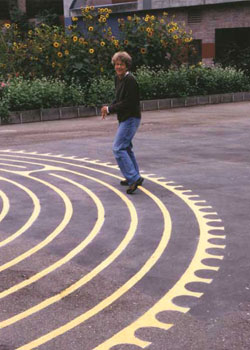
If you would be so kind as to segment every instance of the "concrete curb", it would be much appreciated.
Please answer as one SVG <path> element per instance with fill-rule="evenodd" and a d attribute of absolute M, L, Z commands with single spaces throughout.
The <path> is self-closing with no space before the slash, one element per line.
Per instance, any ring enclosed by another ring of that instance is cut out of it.
<path fill-rule="evenodd" d="M 14 124 L 46 121 L 79 118 L 95 116 L 100 115 L 100 108 L 79 106 L 77 107 L 62 107 L 58 108 L 42 109 L 23 111 L 17 112 L 19 111 L 11 112 L 8 123 L 5 122 L 0 119 L 0 124 Z M 183 97 L 141 101 L 141 107 L 142 111 L 160 110 L 167 109 L 200 105 L 211 104 L 235 102 L 250 101 L 250 92 L 239 92 L 235 93 L 217 94 L 212 95 Z"/>

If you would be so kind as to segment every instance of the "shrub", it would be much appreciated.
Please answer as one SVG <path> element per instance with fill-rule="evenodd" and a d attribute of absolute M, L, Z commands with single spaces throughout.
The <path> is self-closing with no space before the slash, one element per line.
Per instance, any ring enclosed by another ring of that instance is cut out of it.
<path fill-rule="evenodd" d="M 119 19 L 119 32 L 115 38 L 107 21 L 112 11 L 106 7 L 97 9 L 88 6 L 82 9 L 82 18 L 72 17 L 73 24 L 69 26 L 66 31 L 62 27 L 49 25 L 42 23 L 35 28 L 24 31 L 20 31 L 20 24 L 15 23 L 3 25 L 0 31 L 0 67 L 4 77 L 20 75 L 31 79 L 46 76 L 63 79 L 70 82 L 72 78 L 80 83 L 84 84 L 93 78 L 113 74 L 113 68 L 110 62 L 112 55 L 119 50 L 126 50 L 132 55 L 135 68 L 144 64 L 153 68 L 159 64 L 165 68 L 169 67 L 170 63 L 177 66 L 188 57 L 189 44 L 192 40 L 191 33 L 186 33 L 184 27 L 179 25 L 172 19 L 168 19 L 166 13 L 159 17 L 148 15 L 142 18 L 136 16 Z"/>
<path fill-rule="evenodd" d="M 1 100 L 3 104 L 2 109 L 5 108 L 7 103 L 9 111 L 22 110 L 66 106 L 85 105 L 85 93 L 83 89 L 77 85 L 73 83 L 69 85 L 62 81 L 43 78 L 42 79 L 26 80 L 21 77 L 17 78 L 14 78 L 9 81 L 8 88 L 4 92 Z"/>
<path fill-rule="evenodd" d="M 90 106 L 100 106 L 107 103 L 111 103 L 114 99 L 114 80 L 109 78 L 110 77 L 103 77 L 99 78 L 96 78 L 92 80 L 87 90 L 86 91 L 86 103 Z"/>

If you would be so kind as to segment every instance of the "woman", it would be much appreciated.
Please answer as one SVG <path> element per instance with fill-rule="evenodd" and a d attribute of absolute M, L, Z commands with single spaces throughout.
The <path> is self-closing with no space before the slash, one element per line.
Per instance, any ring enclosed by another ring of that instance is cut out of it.
<path fill-rule="evenodd" d="M 106 116 L 108 114 L 116 113 L 119 124 L 113 146 L 113 152 L 119 167 L 125 179 L 120 182 L 121 185 L 128 186 L 127 193 L 131 194 L 143 183 L 144 179 L 140 176 L 139 169 L 133 150 L 132 140 L 139 126 L 141 118 L 140 104 L 139 91 L 139 87 L 133 75 L 129 72 L 132 62 L 131 56 L 126 52 L 116 52 L 112 58 L 112 63 L 114 66 L 116 74 L 115 81 L 115 89 L 116 95 L 115 99 L 111 105 L 102 107 L 101 112 L 103 120 Z"/>

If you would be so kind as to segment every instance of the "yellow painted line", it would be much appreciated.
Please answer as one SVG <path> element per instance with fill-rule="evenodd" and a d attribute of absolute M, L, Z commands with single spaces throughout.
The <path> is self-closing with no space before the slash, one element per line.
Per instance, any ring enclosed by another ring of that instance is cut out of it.
<path fill-rule="evenodd" d="M 4 219 L 7 214 L 9 210 L 10 206 L 9 200 L 6 194 L 1 190 L 0 191 L 0 196 L 2 200 L 3 205 L 2 208 L 0 215 L 0 222 Z"/>
<path fill-rule="evenodd" d="M 27 167 L 24 166 L 14 165 L 7 163 L 0 163 L 0 165 L 2 165 L 12 167 L 23 168 L 23 169 Z"/>
<path fill-rule="evenodd" d="M 164 251 L 165 250 L 170 238 L 172 225 L 170 216 L 168 211 L 162 201 L 143 187 L 139 188 L 152 199 L 153 199 L 160 209 L 162 213 L 164 221 L 164 228 L 163 232 L 162 237 L 155 251 L 140 270 L 130 279 L 122 286 L 112 294 L 94 307 L 73 320 L 58 328 L 33 341 L 18 348 L 17 350 L 30 350 L 34 348 L 44 344 L 53 339 L 78 326 L 84 322 L 88 319 L 92 317 L 106 308 L 118 299 L 123 295 L 144 277 L 148 271 L 152 268 L 161 256 Z"/>
<path fill-rule="evenodd" d="M 30 217 L 26 223 L 18 230 L 13 234 L 4 240 L 0 242 L 0 247 L 2 247 L 9 243 L 15 239 L 23 234 L 26 230 L 32 226 L 32 225 L 36 220 L 39 215 L 41 209 L 40 206 L 40 202 L 36 195 L 34 193 L 24 186 L 12 180 L 2 177 L 0 177 L 0 180 L 8 182 L 18 187 L 28 194 L 32 200 L 34 205 L 34 208 L 32 213 Z M 1 270 L 1 265 L 0 267 L 0 272 Z"/>
<path fill-rule="evenodd" d="M 73 211 L 71 202 L 68 197 L 68 196 L 63 193 L 59 188 L 45 181 L 28 175 L 27 178 L 32 179 L 39 182 L 55 191 L 62 199 L 64 203 L 65 207 L 65 212 L 64 217 L 60 224 L 56 228 L 47 238 L 34 247 L 30 249 L 24 253 L 4 264 L 0 266 L 0 272 L 6 269 L 15 265 L 20 262 L 29 257 L 38 251 L 43 248 L 58 236 L 62 232 L 69 222 L 72 216 Z M 11 290 L 15 290 L 17 285 L 9 289 L 0 293 L 0 299 L 11 293 L 7 293 Z M 24 281 L 24 282 L 29 281 L 29 279 Z M 38 216 L 39 212 L 37 215 Z"/>
<path fill-rule="evenodd" d="M 138 217 L 134 206 L 130 200 L 121 192 L 112 186 L 98 179 L 93 178 L 87 175 L 76 172 L 71 172 L 77 175 L 93 180 L 105 186 L 117 194 L 126 204 L 130 213 L 131 220 L 129 228 L 124 238 L 115 251 L 89 273 L 81 279 L 60 293 L 52 297 L 47 299 L 33 307 L 2 322 L 0 322 L 0 329 L 4 328 L 30 315 L 43 309 L 65 297 L 88 282 L 113 262 L 127 246 L 134 236 L 138 225 Z M 54 176 L 69 182 L 78 187 L 87 191 L 94 201 L 98 209 L 98 219 L 93 229 L 87 239 L 86 239 L 65 257 L 49 268 L 51 270 L 53 267 L 53 270 L 72 258 L 86 247 L 94 238 L 100 230 L 104 221 L 104 209 L 98 197 L 92 193 L 89 189 L 82 185 L 81 185 L 74 181 L 56 174 L 51 174 Z M 48 268 L 41 273 L 34 275 L 40 278 L 43 276 L 48 273 Z"/>
<path fill-rule="evenodd" d="M 203 269 L 214 270 L 214 267 L 205 265 L 202 260 L 206 258 L 216 258 L 218 257 L 208 253 L 205 250 L 210 247 L 224 248 L 224 246 L 218 245 L 214 245 L 208 242 L 210 238 L 209 229 L 214 228 L 209 226 L 209 222 L 218 220 L 212 219 L 207 219 L 204 217 L 208 214 L 218 214 L 201 212 L 202 207 L 197 207 L 196 202 L 191 200 L 192 195 L 189 196 L 185 194 L 185 191 L 178 190 L 177 187 L 168 186 L 165 184 L 151 178 L 150 180 L 164 187 L 182 199 L 190 208 L 195 215 L 199 226 L 200 237 L 196 251 L 193 258 L 185 272 L 171 289 L 144 314 L 131 324 L 92 350 L 108 350 L 115 346 L 126 344 L 135 345 L 144 348 L 151 344 L 151 342 L 141 340 L 136 335 L 136 331 L 141 328 L 149 328 L 153 327 L 168 330 L 173 326 L 173 324 L 161 322 L 157 319 L 157 314 L 163 311 L 176 311 L 184 313 L 188 312 L 190 308 L 176 305 L 173 301 L 176 297 L 181 296 L 201 297 L 204 293 L 199 293 L 188 290 L 186 286 L 189 282 L 211 283 L 212 279 L 201 278 L 196 275 L 195 272 Z M 215 228 L 223 231 L 224 227 L 219 228 Z M 225 238 L 224 236 L 220 236 L 221 239 Z M 218 221 L 222 221 L 219 218 Z"/>

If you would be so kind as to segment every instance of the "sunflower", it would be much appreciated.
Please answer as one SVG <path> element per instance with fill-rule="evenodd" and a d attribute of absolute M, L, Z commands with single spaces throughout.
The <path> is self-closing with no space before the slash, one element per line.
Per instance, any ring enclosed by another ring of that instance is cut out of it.
<path fill-rule="evenodd" d="M 103 48 L 106 44 L 104 41 L 101 41 L 100 44 Z"/>
<path fill-rule="evenodd" d="M 77 36 L 73 36 L 72 40 L 74 41 L 72 42 L 77 42 L 78 41 L 78 37 Z"/>
<path fill-rule="evenodd" d="M 63 54 L 60 52 L 58 52 L 57 55 L 59 58 L 62 58 Z"/>
<path fill-rule="evenodd" d="M 92 54 L 96 51 L 92 48 L 90 50 L 89 48 L 89 53 Z"/>
<path fill-rule="evenodd" d="M 61 45 L 57 42 L 54 42 L 53 45 L 56 49 L 57 48 Z"/>
<path fill-rule="evenodd" d="M 5 23 L 4 27 L 5 25 L 5 28 L 9 29 L 11 25 L 9 23 Z"/>
<path fill-rule="evenodd" d="M 146 49 L 145 48 L 141 48 L 140 51 L 143 55 L 144 54 L 146 53 Z"/>
<path fill-rule="evenodd" d="M 68 56 L 69 55 L 69 51 L 67 50 L 64 51 L 65 56 Z"/>
<path fill-rule="evenodd" d="M 89 31 L 93 31 L 94 30 L 93 26 L 92 26 L 88 27 L 88 29 Z"/>

